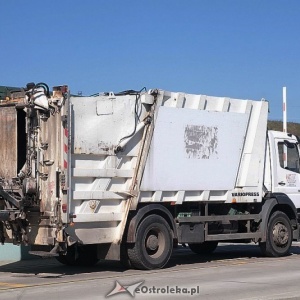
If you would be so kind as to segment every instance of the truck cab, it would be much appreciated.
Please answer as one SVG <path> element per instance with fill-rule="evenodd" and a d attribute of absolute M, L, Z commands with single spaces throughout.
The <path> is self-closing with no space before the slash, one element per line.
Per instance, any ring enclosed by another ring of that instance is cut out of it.
<path fill-rule="evenodd" d="M 300 208 L 300 183 L 299 152 L 299 140 L 297 136 L 277 131 L 268 131 L 268 143 L 266 156 L 270 156 L 270 164 L 267 163 L 266 168 L 265 187 L 274 193 L 282 193 L 287 195 L 291 199 L 298 211 Z"/>

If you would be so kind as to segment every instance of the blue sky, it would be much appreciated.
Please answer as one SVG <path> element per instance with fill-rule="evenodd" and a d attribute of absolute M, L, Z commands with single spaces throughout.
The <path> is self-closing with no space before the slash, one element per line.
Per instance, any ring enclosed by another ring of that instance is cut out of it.
<path fill-rule="evenodd" d="M 174 91 L 258 100 L 264 98 L 270 101 L 270 119 L 282 120 L 282 87 L 287 86 L 288 106 L 288 121 L 300 122 L 300 34 L 300 1 L 296 0 L 164 0 L 134 0 L 130 1 L 102 0 L 60 0 L 42 1 L 0 0 L 1 7 L 0 30 L 0 54 L 1 60 L 0 85 L 22 86 L 31 81 L 42 81 L 52 86 L 67 83 L 74 94 L 80 91 L 87 95 L 102 91 L 119 91 L 127 89 L 158 88 Z"/>

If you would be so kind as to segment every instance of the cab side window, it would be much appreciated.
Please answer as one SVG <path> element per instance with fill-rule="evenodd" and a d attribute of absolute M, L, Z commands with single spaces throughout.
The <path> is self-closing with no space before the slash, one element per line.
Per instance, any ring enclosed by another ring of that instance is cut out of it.
<path fill-rule="evenodd" d="M 279 160 L 280 164 L 281 167 L 294 172 L 299 173 L 300 173 L 299 168 L 299 156 L 297 144 L 293 143 L 289 143 L 279 142 L 278 145 Z M 284 159 L 285 153 L 284 152 L 286 152 L 286 162 L 285 164 Z"/>

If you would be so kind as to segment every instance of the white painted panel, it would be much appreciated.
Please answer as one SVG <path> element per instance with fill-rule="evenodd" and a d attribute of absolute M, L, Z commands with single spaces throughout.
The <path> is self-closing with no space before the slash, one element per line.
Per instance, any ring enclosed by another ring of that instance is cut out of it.
<path fill-rule="evenodd" d="M 108 99 L 104 98 L 97 101 L 96 106 L 96 111 L 98 116 L 103 115 L 112 115 L 113 113 L 113 104 L 112 99 Z"/>
<path fill-rule="evenodd" d="M 89 168 L 89 169 L 78 168 L 74 168 L 73 171 L 73 176 L 76 177 L 122 177 L 129 178 L 133 176 L 133 169 L 129 170 L 111 169 L 93 169 Z"/>
<path fill-rule="evenodd" d="M 162 190 L 166 191 L 191 190 L 228 190 L 234 188 L 241 156 L 246 129 L 249 117 L 249 114 L 225 112 L 218 112 L 176 108 L 160 107 L 157 118 L 152 142 L 145 169 L 141 186 L 141 191 L 149 191 Z"/>
<path fill-rule="evenodd" d="M 77 214 L 76 217 L 76 222 L 104 222 L 117 221 L 121 221 L 123 216 L 123 213 L 100 213 L 102 214 L 94 213 L 87 213 L 83 214 Z"/>
<path fill-rule="evenodd" d="M 103 199 L 123 199 L 127 198 L 119 194 L 115 193 L 111 191 L 78 191 L 78 190 L 73 192 L 73 199 L 76 200 L 85 200 L 96 199 L 94 200 Z M 123 193 L 123 194 L 127 192 L 122 191 Z"/>
<path fill-rule="evenodd" d="M 72 122 L 72 130 L 74 134 L 72 137 L 72 154 L 114 155 L 114 148 L 122 138 L 131 134 L 135 128 L 135 107 L 136 97 L 128 95 L 126 96 L 120 96 L 112 99 L 106 96 L 92 97 L 71 97 L 73 119 Z M 127 155 L 130 150 L 134 157 L 138 152 L 138 142 L 141 140 L 141 131 L 127 146 L 122 155 Z M 138 107 L 141 112 L 139 116 L 140 120 L 144 118 L 146 114 L 144 106 Z"/>

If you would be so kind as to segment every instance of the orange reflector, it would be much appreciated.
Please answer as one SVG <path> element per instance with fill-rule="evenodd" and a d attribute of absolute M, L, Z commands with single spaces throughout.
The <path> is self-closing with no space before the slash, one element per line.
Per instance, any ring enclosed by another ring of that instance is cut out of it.
<path fill-rule="evenodd" d="M 236 199 L 234 197 L 232 200 L 232 203 L 236 203 Z"/>

